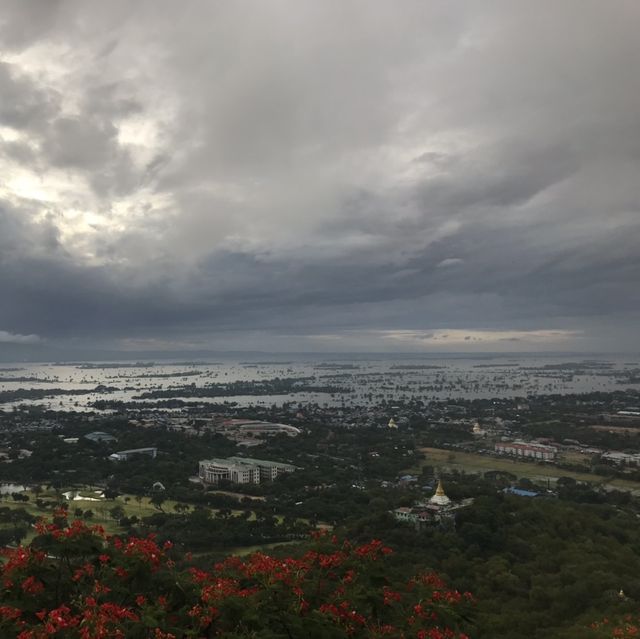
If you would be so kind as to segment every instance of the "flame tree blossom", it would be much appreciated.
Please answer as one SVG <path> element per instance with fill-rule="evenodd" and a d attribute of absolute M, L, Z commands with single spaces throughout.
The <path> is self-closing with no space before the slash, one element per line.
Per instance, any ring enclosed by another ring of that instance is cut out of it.
<path fill-rule="evenodd" d="M 67 522 L 65 511 L 59 511 L 50 522 L 42 520 L 37 525 L 37 534 L 29 546 L 3 549 L 0 570 L 0 636 L 22 639 L 167 639 L 223 637 L 230 638 L 322 638 L 469 639 L 463 630 L 473 607 L 473 596 L 450 589 L 439 576 L 429 572 L 416 574 L 403 581 L 389 579 L 392 550 L 377 540 L 358 546 L 334 537 L 317 536 L 299 556 L 282 558 L 259 553 L 244 558 L 230 557 L 206 570 L 185 566 L 170 542 L 160 545 L 152 535 L 146 538 L 110 536 L 99 526 L 89 526 L 81 521 Z"/>
<path fill-rule="evenodd" d="M 640 639 L 640 615 L 636 610 L 635 614 L 629 613 L 615 616 L 614 618 L 604 618 L 591 624 L 585 634 L 585 638 L 592 639 Z"/>

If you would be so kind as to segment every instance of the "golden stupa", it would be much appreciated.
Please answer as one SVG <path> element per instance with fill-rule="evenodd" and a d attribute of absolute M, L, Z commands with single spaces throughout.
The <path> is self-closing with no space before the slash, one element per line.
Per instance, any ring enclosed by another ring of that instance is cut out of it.
<path fill-rule="evenodd" d="M 430 503 L 440 506 L 448 506 L 451 502 L 450 498 L 445 494 L 442 483 L 442 479 L 439 479 L 436 491 L 434 495 L 429 499 Z"/>

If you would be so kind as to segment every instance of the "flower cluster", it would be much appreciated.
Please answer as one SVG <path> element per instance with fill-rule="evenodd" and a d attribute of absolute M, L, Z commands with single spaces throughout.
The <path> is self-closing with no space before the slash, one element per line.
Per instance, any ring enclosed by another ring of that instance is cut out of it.
<path fill-rule="evenodd" d="M 214 637 L 303 636 L 310 634 L 332 637 L 393 637 L 397 639 L 467 639 L 459 626 L 472 602 L 472 596 L 449 589 L 436 574 L 422 573 L 402 582 L 389 580 L 388 556 L 393 552 L 378 540 L 360 546 L 323 536 L 314 541 L 314 548 L 296 557 L 279 558 L 257 552 L 246 558 L 231 557 L 207 570 L 194 567 L 177 569 L 175 550 L 169 542 L 161 544 L 152 536 L 145 538 L 107 536 L 104 530 L 75 521 L 68 524 L 60 512 L 52 523 L 38 522 L 38 535 L 29 546 L 3 550 L 4 561 L 0 567 L 0 636 L 12 636 L 21 639 L 103 639 L 133 637 L 144 639 L 169 639 Z"/>
<path fill-rule="evenodd" d="M 626 614 L 619 618 L 613 619 L 606 618 L 591 624 L 590 629 L 593 637 L 612 639 L 640 639 L 640 616 L 636 615 Z"/>

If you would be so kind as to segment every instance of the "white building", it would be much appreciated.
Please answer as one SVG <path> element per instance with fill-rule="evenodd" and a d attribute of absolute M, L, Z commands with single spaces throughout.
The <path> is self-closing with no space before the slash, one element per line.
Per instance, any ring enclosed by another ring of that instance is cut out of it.
<path fill-rule="evenodd" d="M 260 438 L 283 434 L 291 437 L 295 437 L 301 434 L 301 429 L 291 425 L 252 420 L 234 419 L 229 419 L 222 422 L 222 427 L 224 432 L 232 435 L 243 436 L 250 436 Z"/>
<path fill-rule="evenodd" d="M 495 451 L 500 454 L 513 455 L 513 456 L 537 459 L 548 461 L 555 459 L 558 448 L 533 442 L 526 442 L 517 440 L 510 442 L 495 443 Z"/>
<path fill-rule="evenodd" d="M 199 463 L 199 477 L 204 483 L 216 484 L 221 480 L 227 480 L 233 483 L 244 484 L 250 483 L 257 484 L 263 481 L 273 480 L 282 473 L 289 473 L 295 471 L 295 466 L 279 462 L 240 457 L 231 457 L 226 459 L 216 459 L 204 460 Z"/>
<path fill-rule="evenodd" d="M 111 461 L 126 461 L 134 457 L 141 456 L 148 456 L 152 458 L 156 458 L 157 454 L 157 448 L 153 447 L 146 448 L 130 449 L 128 450 L 118 451 L 108 456 Z"/>
<path fill-rule="evenodd" d="M 295 471 L 296 467 L 293 465 L 285 463 L 244 457 L 231 457 L 230 460 L 239 463 L 257 466 L 259 470 L 261 480 L 273 480 L 278 476 L 284 473 L 290 473 Z"/>
<path fill-rule="evenodd" d="M 627 453 L 615 451 L 609 451 L 602 454 L 602 459 L 619 464 L 623 464 L 623 463 L 636 465 L 640 464 L 640 454 L 632 453 Z"/>
<path fill-rule="evenodd" d="M 203 482 L 211 484 L 217 484 L 221 480 L 225 480 L 239 484 L 260 483 L 260 472 L 259 468 L 247 464 L 237 463 L 229 459 L 211 459 L 199 462 L 199 477 Z"/>

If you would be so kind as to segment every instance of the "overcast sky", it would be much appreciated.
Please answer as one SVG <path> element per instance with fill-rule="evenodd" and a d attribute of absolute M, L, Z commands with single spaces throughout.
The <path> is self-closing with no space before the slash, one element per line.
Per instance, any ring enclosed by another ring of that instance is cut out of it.
<path fill-rule="evenodd" d="M 639 351 L 640 287 L 640 4 L 635 0 L 441 2 L 362 0 L 107 1 L 3 0 L 0 9 L 0 343 L 38 343 L 138 349 L 188 348 L 338 351 L 457 351 Z"/>

